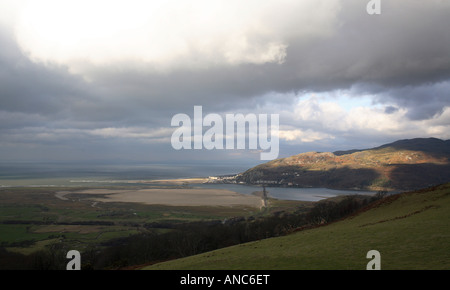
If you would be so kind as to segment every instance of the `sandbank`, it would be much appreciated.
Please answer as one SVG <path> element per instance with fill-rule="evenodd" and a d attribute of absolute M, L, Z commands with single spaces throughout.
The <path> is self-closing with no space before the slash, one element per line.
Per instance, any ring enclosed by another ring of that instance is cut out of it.
<path fill-rule="evenodd" d="M 91 194 L 96 196 L 88 199 L 100 202 L 134 202 L 153 205 L 188 206 L 246 206 L 260 208 L 262 205 L 262 198 L 252 195 L 246 195 L 235 192 L 229 190 L 219 189 L 193 188 L 173 188 L 169 189 L 163 188 L 154 188 L 150 189 L 126 190 L 100 189 L 88 189 L 72 193 Z M 104 195 L 99 198 L 98 195 Z"/>

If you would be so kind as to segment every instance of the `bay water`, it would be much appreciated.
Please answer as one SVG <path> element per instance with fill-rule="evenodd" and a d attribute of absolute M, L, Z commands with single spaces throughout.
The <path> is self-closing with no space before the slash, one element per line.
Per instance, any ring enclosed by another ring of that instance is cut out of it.
<path fill-rule="evenodd" d="M 113 186 L 117 185 L 124 186 L 145 186 L 147 181 L 162 179 L 171 179 L 216 176 L 235 174 L 245 171 L 252 166 L 245 164 L 223 164 L 187 163 L 183 164 L 169 163 L 142 163 L 124 164 L 102 163 L 83 164 L 79 163 L 24 163 L 0 163 L 0 188 L 13 187 L 84 187 Z M 284 200 L 316 201 L 340 195 L 363 194 L 371 194 L 375 192 L 365 191 L 338 190 L 323 188 L 266 187 L 269 197 Z M 263 190 L 261 186 L 237 184 L 198 183 L 188 185 L 193 187 L 229 190 L 243 194 L 250 194 Z"/>

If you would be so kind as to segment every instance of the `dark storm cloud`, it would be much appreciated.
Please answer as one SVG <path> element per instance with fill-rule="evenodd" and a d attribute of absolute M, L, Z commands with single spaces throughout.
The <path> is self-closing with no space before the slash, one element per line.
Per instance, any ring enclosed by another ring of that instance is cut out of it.
<path fill-rule="evenodd" d="M 101 86 L 109 89 L 111 105 L 123 102 L 125 111 L 127 107 L 137 104 L 144 111 L 154 109 L 159 112 L 169 112 L 184 110 L 196 104 L 201 104 L 218 109 L 227 109 L 255 103 L 254 99 L 270 92 L 280 92 L 325 91 L 354 88 L 355 93 L 378 95 L 377 101 L 382 103 L 391 102 L 412 111 L 408 116 L 414 119 L 431 117 L 446 105 L 450 105 L 450 98 L 440 83 L 450 78 L 450 32 L 448 28 L 450 16 L 450 5 L 442 1 L 383 1 L 382 15 L 370 17 L 365 10 L 365 1 L 342 1 L 342 6 L 331 31 L 324 34 L 298 37 L 294 32 L 286 34 L 285 40 L 288 45 L 285 63 L 243 64 L 235 66 L 221 66 L 195 71 L 181 69 L 165 74 L 161 74 L 144 65 L 100 68 L 92 68 L 90 72 Z M 289 28 L 295 30 L 294 26 Z"/>
<path fill-rule="evenodd" d="M 259 107 L 274 108 L 274 113 L 281 108 L 289 109 L 295 98 L 305 92 L 326 92 L 347 88 L 355 98 L 361 95 L 372 95 L 375 102 L 386 106 L 385 114 L 393 114 L 402 108 L 408 111 L 406 116 L 412 120 L 429 119 L 443 112 L 443 108 L 450 106 L 450 2 L 434 0 L 425 1 L 411 0 L 382 1 L 382 14 L 373 16 L 366 14 L 367 0 L 343 0 L 330 28 L 323 31 L 297 34 L 297 20 L 304 15 L 315 11 L 300 11 L 280 20 L 284 22 L 281 39 L 286 45 L 286 56 L 283 63 L 244 63 L 229 65 L 218 64 L 195 69 L 181 66 L 162 74 L 147 63 L 114 63 L 99 65 L 87 64 L 81 74 L 71 74 L 68 67 L 47 63 L 33 62 L 20 50 L 12 33 L 0 30 L 0 137 L 13 136 L 18 143 L 22 137 L 30 139 L 31 135 L 44 132 L 45 138 L 32 139 L 37 142 L 70 145 L 71 135 L 75 138 L 74 147 L 80 145 L 72 158 L 82 151 L 88 151 L 88 143 L 97 153 L 111 145 L 107 139 L 83 131 L 75 134 L 71 131 L 64 133 L 64 142 L 61 141 L 62 132 L 52 130 L 69 128 L 84 130 L 123 127 L 146 127 L 151 128 L 170 127 L 170 118 L 177 113 L 186 113 L 192 116 L 193 105 L 203 105 L 206 113 L 218 113 L 242 109 L 255 112 Z M 13 128 L 37 127 L 45 130 L 32 130 L 22 135 Z M 115 153 L 126 151 L 120 141 Z M 148 148 L 142 143 L 134 143 L 135 148 Z M 172 148 L 162 146 L 166 154 Z M 348 131 L 342 138 L 354 133 Z M 52 155 L 49 148 L 46 155 Z"/>
<path fill-rule="evenodd" d="M 79 77 L 69 74 L 65 68 L 56 66 L 33 63 L 21 53 L 11 35 L 0 30 L 0 41 L 1 45 L 0 56 L 0 110 L 3 111 L 41 115 L 46 116 L 58 115 L 63 111 L 76 99 L 82 99 L 90 94 L 86 90 L 85 86 Z"/>
<path fill-rule="evenodd" d="M 402 107 L 408 109 L 408 113 L 407 116 L 412 120 L 419 120 L 428 119 L 440 115 L 446 106 L 450 106 L 450 81 L 442 82 L 431 84 L 426 84 L 415 86 L 405 86 L 391 89 L 386 92 L 380 94 L 376 99 L 379 103 L 386 103 L 393 102 Z"/>
<path fill-rule="evenodd" d="M 385 109 L 385 113 L 387 114 L 391 114 L 397 112 L 398 110 L 398 108 L 391 106 L 387 106 Z"/>
<path fill-rule="evenodd" d="M 62 68 L 33 63 L 20 54 L 12 40 L 2 38 L 3 50 L 10 53 L 1 53 L 2 71 L 2 108 L 9 111 L 55 113 L 60 112 L 69 106 L 74 119 L 98 121 L 149 122 L 199 104 L 220 110 L 254 104 L 254 98 L 260 97 L 269 92 L 322 91 L 350 88 L 358 84 L 362 93 L 372 93 L 385 92 L 379 98 L 380 103 L 387 100 L 412 109 L 411 118 L 430 117 L 450 101 L 444 93 L 431 96 L 422 90 L 423 85 L 427 84 L 435 91 L 433 85 L 450 77 L 450 33 L 448 29 L 450 5 L 441 1 L 383 1 L 382 15 L 370 16 L 366 13 L 364 1 L 341 1 L 341 8 L 330 31 L 316 35 L 298 36 L 295 32 L 296 26 L 288 27 L 293 31 L 286 34 L 284 41 L 288 46 L 284 63 L 246 64 L 231 66 L 212 66 L 207 69 L 197 70 L 181 69 L 162 74 L 143 64 L 113 64 L 101 67 L 93 66 L 87 69 L 87 74 L 95 80 L 92 84 L 86 84 L 80 78 L 70 75 Z M 415 112 L 415 105 L 421 105 L 425 99 L 430 107 L 422 114 Z M 397 93 L 408 90 L 408 96 Z M 393 95 L 385 95 L 388 90 L 393 90 Z M 299 17 L 306 11 L 299 11 Z"/>

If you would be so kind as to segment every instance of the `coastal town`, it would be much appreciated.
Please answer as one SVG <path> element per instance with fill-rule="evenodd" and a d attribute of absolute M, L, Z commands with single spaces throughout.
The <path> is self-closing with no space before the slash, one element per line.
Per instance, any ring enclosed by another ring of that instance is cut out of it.
<path fill-rule="evenodd" d="M 205 183 L 230 184 L 248 184 L 248 182 L 244 181 L 244 177 L 242 173 L 234 175 L 214 176 L 209 176 Z M 270 180 L 258 179 L 251 182 L 251 184 L 256 185 L 287 186 L 291 187 L 292 186 L 298 186 L 298 184 L 288 181 L 283 178 L 279 180 Z M 291 173 L 282 173 L 282 175 L 286 175 L 286 177 L 291 177 Z M 294 176 L 298 177 L 299 175 L 296 171 Z"/>

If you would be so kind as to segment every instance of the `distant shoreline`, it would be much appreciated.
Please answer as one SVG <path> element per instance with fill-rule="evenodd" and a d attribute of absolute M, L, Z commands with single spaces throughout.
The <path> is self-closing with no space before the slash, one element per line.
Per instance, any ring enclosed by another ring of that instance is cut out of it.
<path fill-rule="evenodd" d="M 146 181 L 145 183 L 164 183 L 180 185 L 181 184 L 189 184 L 204 183 L 208 181 L 210 179 L 206 178 L 176 178 L 172 179 L 159 179 Z"/>

